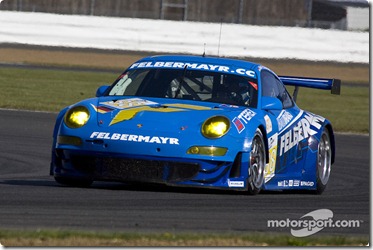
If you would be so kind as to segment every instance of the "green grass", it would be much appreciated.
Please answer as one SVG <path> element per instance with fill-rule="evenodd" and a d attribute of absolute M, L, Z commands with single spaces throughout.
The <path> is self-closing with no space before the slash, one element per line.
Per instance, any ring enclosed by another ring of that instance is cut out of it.
<path fill-rule="evenodd" d="M 0 108 L 4 108 L 47 111 L 57 112 L 63 108 L 80 100 L 94 96 L 97 88 L 102 85 L 107 85 L 112 83 L 118 75 L 109 73 L 68 71 L 56 70 L 24 69 L 8 68 L 0 68 Z M 329 119 L 333 124 L 335 131 L 342 132 L 369 133 L 369 87 L 346 87 L 342 85 L 342 92 L 340 96 L 332 95 L 327 91 L 301 88 L 299 94 L 297 103 L 301 108 L 323 116 Z"/>
<path fill-rule="evenodd" d="M 322 116 L 330 120 L 335 131 L 346 132 L 369 133 L 369 87 L 344 87 L 342 84 L 341 95 L 331 95 L 329 91 L 303 88 L 299 90 L 297 105 L 301 108 Z"/>
<path fill-rule="evenodd" d="M 308 246 L 366 246 L 369 241 L 369 237 L 357 236 L 313 236 L 302 238 L 298 238 L 294 237 L 289 234 L 279 233 L 274 233 L 270 234 L 264 233 L 229 233 L 225 234 L 193 233 L 171 233 L 167 232 L 163 233 L 131 233 L 117 232 L 113 233 L 107 232 L 90 232 L 72 231 L 50 230 L 24 231 L 6 230 L 0 230 L 0 243 L 6 247 L 41 246 L 74 246 L 78 247 L 87 246 L 211 246 Z"/>
<path fill-rule="evenodd" d="M 82 72 L 72 71 L 28 69 L 4 68 L 0 68 L 0 108 L 6 108 L 32 110 L 47 111 L 57 112 L 66 106 L 70 105 L 83 99 L 95 96 L 96 89 L 102 85 L 110 85 L 116 78 L 117 74 L 103 73 Z"/>

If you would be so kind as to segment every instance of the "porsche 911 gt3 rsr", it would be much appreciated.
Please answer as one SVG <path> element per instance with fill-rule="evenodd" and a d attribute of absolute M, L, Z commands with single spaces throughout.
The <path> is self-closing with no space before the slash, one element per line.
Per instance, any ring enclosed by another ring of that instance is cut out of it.
<path fill-rule="evenodd" d="M 300 109 L 295 102 L 299 86 L 323 89 L 339 94 L 341 80 L 329 79 L 279 76 L 262 65 L 240 60 L 199 56 L 154 56 L 144 58 L 134 63 L 118 77 L 111 86 L 102 86 L 97 90 L 96 97 L 81 101 L 62 110 L 58 115 L 54 131 L 50 173 L 58 183 L 69 185 L 88 186 L 94 181 L 146 182 L 180 186 L 216 188 L 242 190 L 255 194 L 263 190 L 305 189 L 321 193 L 327 186 L 335 156 L 334 132 L 331 123 L 323 117 Z M 295 86 L 294 95 L 290 96 L 284 85 Z"/>

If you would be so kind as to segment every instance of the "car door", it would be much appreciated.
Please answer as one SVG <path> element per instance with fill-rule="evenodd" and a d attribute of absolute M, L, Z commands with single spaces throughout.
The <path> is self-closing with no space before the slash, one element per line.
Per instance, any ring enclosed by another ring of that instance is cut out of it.
<path fill-rule="evenodd" d="M 297 128 L 297 122 L 304 113 L 295 104 L 285 87 L 275 74 L 267 70 L 261 70 L 262 97 L 271 97 L 279 99 L 282 104 L 282 109 L 278 110 L 267 110 L 267 113 L 264 118 L 266 123 L 268 139 L 269 157 L 269 162 L 266 167 L 265 172 L 265 182 L 270 182 L 280 188 L 298 185 L 302 175 L 304 156 L 304 145 L 299 144 L 295 137 Z"/>

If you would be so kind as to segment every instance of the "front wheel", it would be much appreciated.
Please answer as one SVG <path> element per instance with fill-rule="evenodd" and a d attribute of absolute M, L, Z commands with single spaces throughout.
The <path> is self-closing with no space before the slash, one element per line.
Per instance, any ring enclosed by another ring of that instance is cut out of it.
<path fill-rule="evenodd" d="M 258 194 L 260 191 L 264 183 L 264 172 L 266 161 L 266 153 L 265 146 L 262 133 L 259 129 L 257 129 L 253 138 L 252 143 L 250 155 L 250 161 L 248 183 L 248 190 L 250 194 Z"/>
<path fill-rule="evenodd" d="M 332 153 L 329 133 L 327 129 L 325 128 L 324 127 L 320 140 L 318 147 L 318 153 L 316 171 L 316 181 L 317 187 L 316 192 L 317 194 L 321 194 L 325 189 L 327 185 L 330 176 L 331 170 L 331 163 Z"/>

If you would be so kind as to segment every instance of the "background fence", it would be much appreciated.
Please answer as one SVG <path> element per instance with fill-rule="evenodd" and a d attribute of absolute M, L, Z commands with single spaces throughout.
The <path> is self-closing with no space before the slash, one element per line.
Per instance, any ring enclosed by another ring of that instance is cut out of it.
<path fill-rule="evenodd" d="M 238 23 L 256 25 L 265 25 L 288 26 L 346 29 L 346 8 L 324 0 L 62 0 L 4 0 L 0 5 L 0 10 L 43 12 L 66 14 L 91 15 L 123 17 L 177 20 L 207 22 L 217 22 Z"/>

